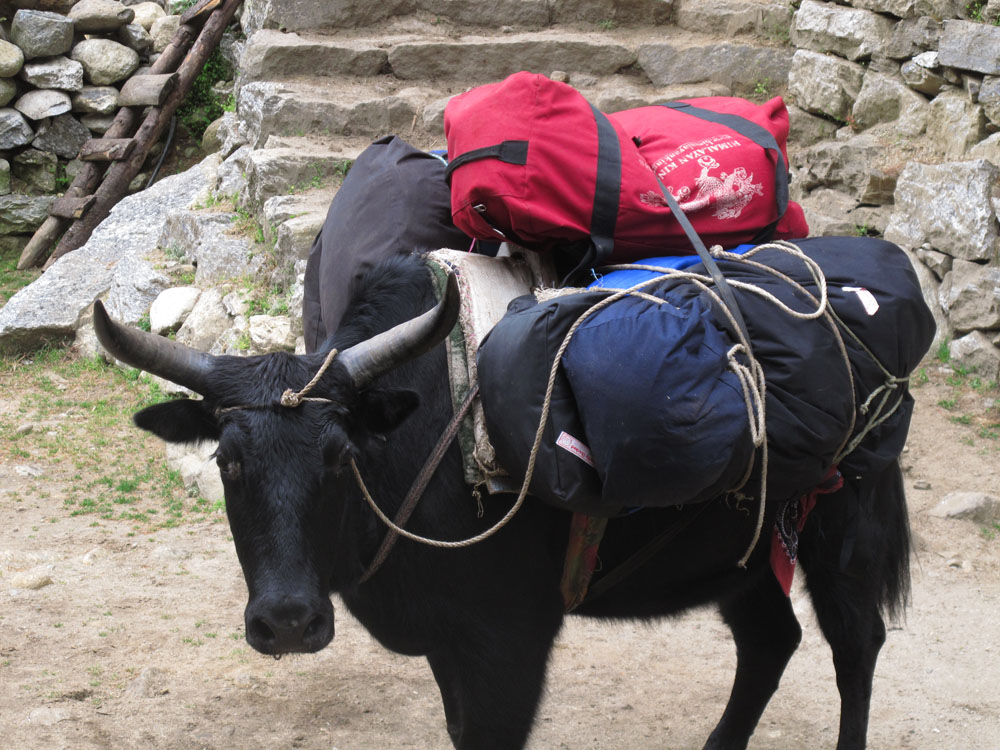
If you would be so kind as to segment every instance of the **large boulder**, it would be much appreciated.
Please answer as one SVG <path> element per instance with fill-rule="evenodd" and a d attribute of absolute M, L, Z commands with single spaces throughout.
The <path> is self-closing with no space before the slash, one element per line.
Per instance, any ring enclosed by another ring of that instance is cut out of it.
<path fill-rule="evenodd" d="M 859 203 L 881 205 L 892 203 L 896 182 L 894 174 L 879 166 L 885 150 L 880 142 L 866 133 L 844 141 L 826 141 L 797 152 L 790 158 L 795 175 L 791 186 L 797 191 L 808 191 L 820 187 L 837 189 L 851 196 Z"/>
<path fill-rule="evenodd" d="M 906 136 L 916 136 L 923 132 L 927 124 L 929 105 L 925 98 L 911 89 L 904 83 L 892 77 L 870 71 L 865 75 L 863 84 L 852 108 L 853 123 L 856 128 L 863 130 L 880 123 L 897 121 L 896 130 Z"/>
<path fill-rule="evenodd" d="M 1000 26 L 961 20 L 948 20 L 944 24 L 938 51 L 942 65 L 992 75 L 1000 75 Z"/>
<path fill-rule="evenodd" d="M 8 150 L 30 143 L 34 135 L 34 131 L 20 112 L 12 108 L 0 108 L 0 150 Z"/>
<path fill-rule="evenodd" d="M 33 193 L 45 193 L 54 192 L 58 159 L 56 154 L 34 148 L 30 148 L 22 151 L 13 157 L 11 164 L 13 176 L 23 182 L 27 191 Z"/>
<path fill-rule="evenodd" d="M 117 111 L 118 88 L 110 86 L 84 86 L 71 96 L 72 111 L 85 114 L 95 114 L 110 115 Z"/>
<path fill-rule="evenodd" d="M 109 85 L 128 78 L 139 66 L 139 56 L 136 51 L 116 42 L 106 39 L 86 39 L 72 48 L 71 57 L 83 65 L 87 81 L 91 84 L 99 86 Z"/>
<path fill-rule="evenodd" d="M 15 13 L 11 27 L 10 41 L 21 49 L 25 59 L 30 59 L 64 54 L 72 48 L 74 33 L 74 22 L 62 14 L 44 11 L 21 9 Z"/>
<path fill-rule="evenodd" d="M 984 114 L 994 128 L 1000 128 L 1000 76 L 986 76 L 983 80 L 979 91 L 978 102 L 982 108 Z"/>
<path fill-rule="evenodd" d="M 91 138 L 91 132 L 71 114 L 64 114 L 55 117 L 40 126 L 32 143 L 35 148 L 51 152 L 66 159 L 72 159 L 76 158 L 83 144 Z"/>
<path fill-rule="evenodd" d="M 78 62 L 62 56 L 56 56 L 26 63 L 20 71 L 19 77 L 30 85 L 44 89 L 59 89 L 65 91 L 80 91 L 83 87 L 83 66 Z"/>
<path fill-rule="evenodd" d="M 955 259 L 947 281 L 942 287 L 940 301 L 943 307 L 948 313 L 950 323 L 956 332 L 965 333 L 978 329 L 989 329 L 1000 328 L 1000 267 Z"/>
<path fill-rule="evenodd" d="M 15 76 L 21 69 L 24 63 L 24 55 L 20 48 L 13 44 L 4 40 L 0 40 L 0 77 L 5 78 L 9 78 Z"/>
<path fill-rule="evenodd" d="M 114 0 L 79 0 L 69 12 L 69 16 L 74 22 L 76 31 L 89 34 L 94 33 L 103 33 L 116 31 L 125 24 L 131 23 L 135 16 L 135 11 Z"/>
<path fill-rule="evenodd" d="M 856 63 L 849 62 L 838 57 L 801 49 L 796 51 L 792 59 L 788 80 L 789 97 L 801 108 L 812 113 L 845 121 L 862 87 L 865 76 L 865 69 Z"/>
<path fill-rule="evenodd" d="M 69 95 L 61 91 L 40 89 L 28 91 L 14 102 L 14 108 L 30 119 L 36 121 L 66 113 L 71 110 L 71 101 Z"/>
<path fill-rule="evenodd" d="M 949 346 L 949 357 L 952 364 L 975 374 L 985 381 L 1000 382 L 1000 348 L 992 344 L 989 336 L 981 331 L 974 331 L 951 342 Z"/>
<path fill-rule="evenodd" d="M 787 83 L 791 52 L 788 48 L 774 48 L 731 41 L 696 45 L 668 42 L 645 43 L 638 49 L 638 63 L 655 86 L 662 87 L 706 81 L 723 84 L 739 94 L 750 95 L 760 84 L 777 89 Z"/>
<path fill-rule="evenodd" d="M 959 159 L 986 136 L 986 119 L 982 106 L 971 101 L 965 92 L 955 89 L 949 89 L 941 93 L 931 102 L 927 125 L 927 133 L 938 151 L 947 159 Z"/>
<path fill-rule="evenodd" d="M 147 256 L 153 252 L 166 214 L 205 199 L 209 185 L 214 183 L 218 158 L 210 157 L 182 174 L 166 177 L 147 190 L 121 200 L 84 246 L 58 260 L 37 280 L 14 295 L 0 311 L 0 350 L 24 350 L 36 347 L 46 338 L 66 338 L 72 336 L 78 322 L 96 297 L 115 291 L 108 298 L 108 308 L 117 318 L 135 324 L 145 313 L 159 292 L 169 283 Z"/>
<path fill-rule="evenodd" d="M 972 261 L 993 261 L 1000 250 L 996 214 L 991 202 L 1000 172 L 996 166 L 984 160 L 930 165 L 911 161 L 904 169 L 897 182 L 895 194 L 895 210 L 885 233 L 886 239 L 911 249 L 926 244 L 955 258 Z"/>
<path fill-rule="evenodd" d="M 867 59 L 887 46 L 892 35 L 894 25 L 891 19 L 866 10 L 849 8 L 815 0 L 804 0 L 794 15 L 791 36 L 794 45 L 818 52 L 830 52 L 853 61 Z"/>
<path fill-rule="evenodd" d="M 55 200 L 55 196 L 33 196 L 18 194 L 9 194 L 0 196 L 0 236 L 18 234 L 29 234 L 35 231 L 42 223 L 48 214 L 48 209 Z M 6 306 L 0 310 L 0 321 L 5 310 Z M 0 327 L 0 335 L 2 335 L 2 327 Z M 12 300 L 8 300 L 8 307 Z"/>

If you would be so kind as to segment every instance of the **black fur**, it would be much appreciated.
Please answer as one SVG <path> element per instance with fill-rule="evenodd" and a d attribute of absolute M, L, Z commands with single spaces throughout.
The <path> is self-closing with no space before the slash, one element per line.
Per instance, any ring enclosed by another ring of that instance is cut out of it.
<path fill-rule="evenodd" d="M 318 368 L 323 355 L 219 358 L 216 382 L 201 409 L 174 406 L 141 412 L 136 423 L 170 440 L 217 434 L 229 517 L 250 595 L 246 616 L 248 641 L 264 653 L 317 650 L 334 636 L 329 592 L 339 592 L 348 608 L 387 649 L 427 657 L 441 691 L 449 733 L 460 750 L 524 747 L 541 695 L 549 652 L 564 617 L 559 587 L 570 515 L 530 500 L 501 533 L 475 546 L 450 551 L 402 540 L 369 583 L 357 583 L 386 531 L 363 500 L 347 463 L 352 455 L 382 510 L 392 516 L 451 415 L 443 347 L 439 348 L 381 377 L 366 393 L 355 393 L 336 361 L 314 392 L 337 403 L 236 410 L 204 423 L 215 407 L 272 404 L 286 387 L 300 388 Z M 738 665 L 732 696 L 706 748 L 744 748 L 799 641 L 801 630 L 768 565 L 769 534 L 775 510 L 769 506 L 764 534 L 745 570 L 735 567 L 752 537 L 755 512 L 747 514 L 713 500 L 682 534 L 625 581 L 578 610 L 578 614 L 610 618 L 659 618 L 705 603 L 716 602 L 737 643 Z M 885 632 L 881 612 L 901 613 L 908 589 L 909 531 L 899 469 L 894 465 L 881 475 L 850 482 L 836 494 L 822 497 L 802 536 L 800 556 L 820 624 L 833 650 L 842 702 L 840 750 L 864 747 L 873 670 Z M 428 273 L 420 259 L 399 257 L 374 269 L 357 293 L 337 334 L 326 345 L 342 349 L 428 309 L 434 302 Z M 510 498 L 487 498 L 484 519 L 463 477 L 459 449 L 452 445 L 407 527 L 416 533 L 440 539 L 462 539 L 483 531 L 506 512 Z M 692 509 L 647 510 L 610 522 L 600 552 L 607 571 Z M 853 551 L 845 556 L 845 539 L 854 534 Z M 169 424 L 172 419 L 193 420 L 187 425 Z"/>

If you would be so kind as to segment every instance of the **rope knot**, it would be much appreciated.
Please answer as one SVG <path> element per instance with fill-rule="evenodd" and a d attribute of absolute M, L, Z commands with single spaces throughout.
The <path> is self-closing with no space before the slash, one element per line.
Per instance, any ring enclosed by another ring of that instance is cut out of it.
<path fill-rule="evenodd" d="M 282 394 L 280 400 L 281 407 L 291 408 L 295 408 L 301 405 L 303 398 L 301 392 L 296 392 L 291 389 L 286 389 Z"/>

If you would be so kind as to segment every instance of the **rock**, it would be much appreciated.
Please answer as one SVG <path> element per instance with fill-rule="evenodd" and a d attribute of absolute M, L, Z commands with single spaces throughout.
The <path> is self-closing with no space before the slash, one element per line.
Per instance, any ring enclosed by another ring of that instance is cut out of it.
<path fill-rule="evenodd" d="M 924 480 L 916 480 L 913 484 L 914 489 L 921 490 L 931 490 L 931 482 Z"/>
<path fill-rule="evenodd" d="M 21 49 L 25 59 L 29 60 L 38 57 L 46 57 L 65 54 L 71 49 L 74 35 L 74 22 L 61 14 L 43 11 L 21 9 L 16 12 L 12 21 L 10 41 Z"/>
<path fill-rule="evenodd" d="M 896 24 L 893 28 L 890 40 L 883 52 L 887 57 L 898 60 L 912 57 L 930 50 L 937 50 L 942 29 L 942 24 L 933 18 L 925 16 L 906 19 Z"/>
<path fill-rule="evenodd" d="M 950 362 L 955 366 L 960 367 L 979 376 L 982 380 L 997 382 L 1000 378 L 1000 349 L 990 341 L 990 337 L 982 331 L 974 331 L 962 337 L 952 341 L 949 346 Z"/>
<path fill-rule="evenodd" d="M 983 159 L 999 167 L 1000 167 L 1000 133 L 994 133 L 970 149 L 967 155 L 970 159 Z"/>
<path fill-rule="evenodd" d="M 168 15 L 159 18 L 154 21 L 150 27 L 149 32 L 153 42 L 153 51 L 157 53 L 163 52 L 170 43 L 180 26 L 180 16 L 172 16 Z"/>
<path fill-rule="evenodd" d="M 0 195 L 8 195 L 11 191 L 11 178 L 10 163 L 5 159 L 0 159 Z"/>
<path fill-rule="evenodd" d="M 6 107 L 17 94 L 17 85 L 15 81 L 11 79 L 0 79 L 0 107 Z"/>
<path fill-rule="evenodd" d="M 811 114 L 793 104 L 789 104 L 787 108 L 790 124 L 788 140 L 801 148 L 812 145 L 818 142 L 830 139 L 838 128 L 837 124 L 825 118 Z"/>
<path fill-rule="evenodd" d="M 483 81 L 501 79 L 521 69 L 547 73 L 555 69 L 571 70 L 598 75 L 610 75 L 636 62 L 636 54 L 624 45 L 599 39 L 593 35 L 566 33 L 557 38 L 540 38 L 523 35 L 473 40 L 445 41 L 418 41 L 398 43 L 389 51 L 388 60 L 394 74 L 404 80 L 453 79 L 457 76 Z M 647 73 L 655 83 L 655 76 L 647 69 Z"/>
<path fill-rule="evenodd" d="M 30 148 L 19 153 L 13 158 L 11 166 L 13 176 L 25 183 L 29 192 L 42 193 L 54 191 L 58 159 L 55 154 L 34 148 Z"/>
<path fill-rule="evenodd" d="M 69 95 L 61 91 L 37 89 L 27 92 L 14 102 L 14 108 L 32 120 L 41 120 L 48 117 L 52 117 L 69 112 L 71 108 L 71 101 Z"/>
<path fill-rule="evenodd" d="M 654 85 L 660 87 L 709 81 L 725 85 L 735 93 L 749 95 L 761 84 L 780 89 L 787 83 L 791 51 L 786 48 L 772 48 L 734 42 L 723 42 L 693 46 L 688 43 L 657 42 L 641 45 L 638 51 L 638 62 Z"/>
<path fill-rule="evenodd" d="M 83 65 L 87 81 L 91 84 L 99 86 L 112 84 L 127 78 L 139 67 L 139 57 L 136 51 L 116 42 L 106 39 L 87 39 L 72 47 L 71 57 Z"/>
<path fill-rule="evenodd" d="M 801 49 L 794 53 L 788 78 L 788 91 L 795 104 L 805 110 L 844 122 L 851 111 L 854 101 L 861 89 L 865 75 L 864 68 L 857 64 L 832 56 Z"/>
<path fill-rule="evenodd" d="M 110 291 L 120 278 L 115 306 L 130 311 L 138 308 L 145 298 L 145 304 L 128 323 L 136 323 L 168 281 L 147 261 L 144 268 L 142 258 L 153 251 L 167 213 L 193 204 L 203 199 L 208 186 L 214 183 L 218 160 L 210 157 L 182 174 L 167 176 L 142 193 L 124 198 L 97 228 L 84 246 L 58 260 L 38 279 L 14 295 L 0 311 L 0 351 L 18 351 L 37 343 L 39 339 L 71 336 L 94 299 Z M 163 285 L 152 294 L 155 284 L 140 283 L 135 277 L 138 272 L 145 272 L 149 278 L 163 277 Z M 138 285 L 134 303 L 124 296 L 128 285 Z"/>
<path fill-rule="evenodd" d="M 914 162 L 907 164 L 897 182 L 895 194 L 895 210 L 885 233 L 887 240 L 911 249 L 927 244 L 931 247 L 959 259 L 989 261 L 997 256 L 999 239 L 995 213 L 991 206 L 990 197 L 1000 174 L 997 167 L 983 159 L 965 162 L 953 162 L 937 165 L 927 165 Z"/>
<path fill-rule="evenodd" d="M 292 329 L 291 319 L 287 316 L 254 315 L 249 318 L 249 333 L 251 341 L 251 352 L 260 354 L 278 351 L 295 352 L 295 335 Z"/>
<path fill-rule="evenodd" d="M 0 108 L 0 150 L 7 150 L 28 144 L 34 136 L 34 132 L 21 113 L 11 108 Z"/>
<path fill-rule="evenodd" d="M 830 52 L 853 61 L 870 58 L 873 54 L 886 48 L 892 35 L 894 24 L 887 18 L 866 10 L 847 8 L 814 0 L 803 0 L 793 17 L 791 38 L 794 45 L 818 52 Z"/>
<path fill-rule="evenodd" d="M 897 121 L 896 130 L 904 135 L 915 136 L 923 132 L 927 124 L 929 105 L 924 97 L 910 89 L 903 83 L 891 77 L 869 71 L 865 76 L 861 89 L 854 103 L 852 110 L 854 126 L 862 131 L 880 123 Z"/>
<path fill-rule="evenodd" d="M 27 435 L 33 432 L 36 427 L 35 423 L 25 423 L 18 426 L 15 431 L 15 436 L 22 436 Z"/>
<path fill-rule="evenodd" d="M 978 95 L 977 100 L 988 120 L 996 127 L 1000 127 L 1000 76 L 986 76 L 983 80 Z"/>
<path fill-rule="evenodd" d="M 110 86 L 84 86 L 71 96 L 72 111 L 85 114 L 96 114 L 109 115 L 117 112 L 117 105 L 118 89 Z"/>
<path fill-rule="evenodd" d="M 961 20 L 949 20 L 944 22 L 938 52 L 942 65 L 992 75 L 1000 75 L 1000 34 L 1000 26 Z"/>
<path fill-rule="evenodd" d="M 5 78 L 9 78 L 18 74 L 24 63 L 24 55 L 19 47 L 6 41 L 0 40 L 0 77 Z"/>
<path fill-rule="evenodd" d="M 54 581 L 48 573 L 37 571 L 28 571 L 11 575 L 8 581 L 11 588 L 30 590 L 38 590 L 54 583 Z"/>
<path fill-rule="evenodd" d="M 261 268 L 264 259 L 262 255 L 253 256 L 249 239 L 233 233 L 233 225 L 236 215 L 229 213 L 208 213 L 193 211 L 177 211 L 168 216 L 160 236 L 161 246 L 183 254 L 197 266 L 196 284 L 204 288 L 215 283 L 255 274 Z"/>
<path fill-rule="evenodd" d="M 195 287 L 172 287 L 161 292 L 152 305 L 149 312 L 150 330 L 157 335 L 164 335 L 179 329 L 195 305 L 202 291 Z"/>
<path fill-rule="evenodd" d="M 982 107 L 969 101 L 968 97 L 961 91 L 950 89 L 938 95 L 930 104 L 930 112 L 927 124 L 927 134 L 946 159 L 957 159 L 963 157 L 969 149 L 986 136 L 986 119 Z"/>
<path fill-rule="evenodd" d="M 219 289 L 209 288 L 202 293 L 177 333 L 178 341 L 201 351 L 210 351 L 223 332 L 231 328 L 231 320 L 222 302 L 222 294 Z"/>
<path fill-rule="evenodd" d="M 103 135 L 111 126 L 114 119 L 114 115 L 85 114 L 80 116 L 79 121 L 89 130 L 96 135 Z"/>
<path fill-rule="evenodd" d="M 219 148 L 220 155 L 228 161 L 240 148 L 247 144 L 247 134 L 235 112 L 224 112 L 219 126 L 218 135 L 221 144 Z"/>
<path fill-rule="evenodd" d="M 924 247 L 915 249 L 915 254 L 919 258 L 921 263 L 925 266 L 940 280 L 952 269 L 952 265 L 953 259 L 949 255 Z"/>
<path fill-rule="evenodd" d="M 1000 521 L 1000 499 L 987 493 L 971 491 L 950 492 L 943 497 L 939 503 L 927 511 L 929 515 L 940 518 L 954 518 L 971 520 L 977 523 L 988 524 Z"/>
<path fill-rule="evenodd" d="M 117 31 L 121 26 L 131 23 L 135 16 L 135 11 L 114 0 L 79 0 L 72 8 L 69 13 L 69 17 L 74 21 L 76 31 L 90 34 L 112 32 Z"/>
<path fill-rule="evenodd" d="M 809 228 L 809 236 L 835 236 L 852 235 L 856 234 L 856 228 L 850 217 L 850 213 L 857 205 L 856 200 L 850 196 L 838 191 L 830 189 L 818 189 L 802 199 L 800 203 L 804 211 Z"/>
<path fill-rule="evenodd" d="M 83 144 L 92 137 L 89 130 L 70 114 L 65 114 L 53 118 L 39 128 L 32 144 L 35 148 L 51 152 L 66 159 L 72 159 L 77 156 Z"/>
<path fill-rule="evenodd" d="M 117 40 L 122 44 L 134 50 L 141 56 L 149 54 L 153 48 L 153 40 L 148 31 L 140 25 L 136 24 L 125 24 L 117 32 Z"/>
<path fill-rule="evenodd" d="M 124 697 L 131 700 L 152 698 L 169 693 L 166 684 L 166 675 L 162 670 L 152 667 L 145 667 L 138 676 L 129 682 L 124 691 Z"/>
<path fill-rule="evenodd" d="M 989 264 L 985 265 L 955 258 L 952 265 L 950 276 L 950 284 L 942 300 L 942 305 L 949 315 L 949 319 L 956 332 L 963 333 L 977 329 L 1000 328 L 1000 266 Z"/>
<path fill-rule="evenodd" d="M 914 59 L 903 63 L 900 69 L 901 76 L 906 84 L 912 89 L 931 96 L 938 94 L 947 84 L 947 80 L 932 69 L 919 64 Z"/>
<path fill-rule="evenodd" d="M 202 136 L 201 149 L 207 153 L 213 153 L 220 150 L 222 146 L 222 140 L 219 134 L 225 120 L 221 117 L 207 125 Z"/>
<path fill-rule="evenodd" d="M 350 76 L 376 76 L 388 65 L 388 52 L 375 44 L 355 43 L 337 43 L 335 39 L 315 38 L 305 39 L 294 33 L 283 33 L 276 30 L 262 30 L 253 34 L 247 42 L 239 67 L 242 82 L 266 80 L 273 81 L 305 75 Z"/>
<path fill-rule="evenodd" d="M 55 196 L 33 196 L 13 194 L 0 196 L 0 236 L 14 234 L 29 234 L 34 232 L 41 224 L 47 216 L 48 209 L 55 200 Z M 0 317 L 2 313 L 4 308 L 0 308 Z"/>
<path fill-rule="evenodd" d="M 30 712 L 27 718 L 27 724 L 48 727 L 60 722 L 69 719 L 68 713 L 63 709 L 47 706 L 43 706 L 34 709 Z"/>
<path fill-rule="evenodd" d="M 148 32 L 156 20 L 165 16 L 166 14 L 162 7 L 158 3 L 152 2 L 140 2 L 129 6 L 134 13 L 133 23 L 141 26 Z"/>
<path fill-rule="evenodd" d="M 92 565 L 100 560 L 108 558 L 109 554 L 107 550 L 102 547 L 95 547 L 83 555 L 81 559 L 81 562 L 86 565 Z"/>
<path fill-rule="evenodd" d="M 929 350 L 933 352 L 938 350 L 941 344 L 949 341 L 953 334 L 946 314 L 939 301 L 939 294 L 942 286 L 932 272 L 922 264 L 913 251 L 903 248 L 911 264 L 918 279 L 923 297 L 931 312 L 935 322 L 936 330 Z"/>
<path fill-rule="evenodd" d="M 862 134 L 845 141 L 825 141 L 795 153 L 791 160 L 794 171 L 793 188 L 798 191 L 807 191 L 819 187 L 828 187 L 840 190 L 852 196 L 859 203 L 881 205 L 892 203 L 896 182 L 895 176 L 880 168 L 879 163 L 885 149 L 880 142 L 866 134 Z"/>
<path fill-rule="evenodd" d="M 219 182 L 216 188 L 218 194 L 225 196 L 235 196 L 241 194 L 247 187 L 247 165 L 252 148 L 244 144 L 228 157 L 220 166 L 218 173 Z M 224 146 L 219 153 L 224 154 L 226 150 Z"/>
<path fill-rule="evenodd" d="M 21 79 L 33 86 L 44 89 L 60 89 L 66 91 L 79 91 L 83 86 L 83 66 L 78 62 L 62 56 L 57 56 L 30 62 L 24 65 L 19 75 Z"/>

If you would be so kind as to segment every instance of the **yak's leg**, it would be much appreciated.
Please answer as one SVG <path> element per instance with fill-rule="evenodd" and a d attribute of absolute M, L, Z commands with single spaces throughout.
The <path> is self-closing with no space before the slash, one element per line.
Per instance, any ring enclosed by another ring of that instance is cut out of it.
<path fill-rule="evenodd" d="M 516 638 L 494 632 L 492 642 L 481 642 L 475 645 L 465 642 L 450 644 L 430 653 L 427 657 L 442 695 L 449 734 L 457 750 L 519 750 L 524 747 L 531 729 L 541 697 L 548 657 L 557 628 L 546 635 L 520 633 Z"/>
<path fill-rule="evenodd" d="M 765 568 L 749 573 L 757 577 L 756 582 L 723 601 L 720 607 L 721 614 L 733 633 L 737 651 L 737 669 L 731 695 L 723 716 L 706 743 L 705 750 L 741 750 L 745 748 L 768 702 L 778 686 L 782 673 L 800 641 L 801 631 L 790 602 L 769 570 Z"/>
<path fill-rule="evenodd" d="M 820 628 L 831 646 L 841 704 L 838 750 L 860 750 L 865 748 L 875 663 L 887 634 L 878 606 L 878 591 L 875 584 L 877 566 L 850 567 L 854 570 L 840 571 L 839 562 L 815 558 L 803 549 L 801 561 L 807 575 L 807 584 Z"/>

